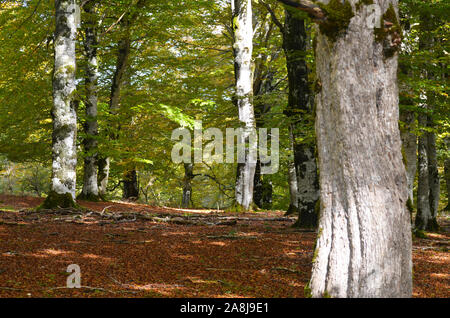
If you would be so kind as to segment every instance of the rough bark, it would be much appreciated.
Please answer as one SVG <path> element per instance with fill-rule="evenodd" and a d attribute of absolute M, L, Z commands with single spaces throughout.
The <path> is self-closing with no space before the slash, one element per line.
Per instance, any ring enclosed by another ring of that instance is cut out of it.
<path fill-rule="evenodd" d="M 97 201 L 99 197 L 97 173 L 98 173 L 97 160 L 97 154 L 98 142 L 96 138 L 98 134 L 97 107 L 98 99 L 97 93 L 98 88 L 98 76 L 97 45 L 98 45 L 97 36 L 96 15 L 94 3 L 92 1 L 85 4 L 84 8 L 87 18 L 85 26 L 85 38 L 84 45 L 86 60 L 86 73 L 85 77 L 86 97 L 85 103 L 86 121 L 84 124 L 84 131 L 86 136 L 83 142 L 85 155 L 84 162 L 84 174 L 82 191 L 79 198 Z"/>
<path fill-rule="evenodd" d="M 257 149 L 257 139 L 250 138 L 250 134 L 255 133 L 255 120 L 253 104 L 252 56 L 253 47 L 252 6 L 250 0 L 232 0 L 231 4 L 232 14 L 233 44 L 235 76 L 236 84 L 235 102 L 238 108 L 239 115 L 239 119 L 243 127 L 243 132 L 240 137 L 240 142 L 248 145 L 245 152 L 245 163 L 238 163 L 237 171 L 235 192 L 236 202 L 238 206 L 245 210 L 250 210 L 253 202 L 253 195 L 254 179 L 257 157 L 255 152 L 249 149 Z"/>
<path fill-rule="evenodd" d="M 56 19 L 54 37 L 54 61 L 53 84 L 53 105 L 51 113 L 53 121 L 52 148 L 52 179 L 51 192 L 44 204 L 47 208 L 51 208 L 66 205 L 72 206 L 75 198 L 76 182 L 76 171 L 77 157 L 76 150 L 77 118 L 76 113 L 77 103 L 74 97 L 76 86 L 75 80 L 76 64 L 75 46 L 76 34 L 76 5 L 75 0 L 55 0 L 55 15 Z M 66 198 L 68 193 L 73 200 L 58 200 L 61 198 Z"/>
<path fill-rule="evenodd" d="M 367 17 L 373 12 L 363 5 L 356 11 L 357 0 L 343 2 L 337 1 L 329 2 L 348 13 L 349 2 L 354 15 L 344 19 L 336 31 L 330 23 L 334 20 L 330 18 L 317 29 L 316 60 L 317 74 L 321 89 L 316 96 L 316 129 L 320 177 L 320 210 L 319 233 L 316 245 L 310 288 L 312 297 L 410 297 L 412 292 L 411 229 L 409 215 L 406 205 L 408 197 L 406 173 L 402 160 L 399 126 L 397 73 L 398 59 L 396 51 L 398 46 L 398 37 L 392 29 L 384 32 L 384 39 L 376 39 L 374 30 L 367 26 Z M 379 5 L 383 13 L 387 12 L 395 24 L 398 16 L 396 0 L 375 0 L 374 4 Z"/>
<path fill-rule="evenodd" d="M 294 163 L 297 182 L 299 218 L 295 225 L 296 227 L 309 228 L 316 228 L 318 218 L 315 207 L 316 203 L 319 198 L 319 186 L 314 142 L 306 137 L 305 129 L 308 125 L 313 112 L 312 106 L 310 102 L 310 93 L 308 79 L 308 72 L 305 58 L 307 37 L 304 20 L 295 18 L 287 9 L 285 23 L 283 30 L 283 45 L 287 62 L 289 89 L 288 107 L 285 113 L 289 118 L 290 122 L 290 129 L 293 135 Z"/>
<path fill-rule="evenodd" d="M 414 182 L 417 170 L 417 136 L 414 131 L 416 126 L 415 119 L 415 113 L 412 111 L 400 111 L 400 120 L 404 123 L 404 127 L 401 131 L 403 157 L 406 169 L 407 175 L 407 181 L 409 202 L 409 206 L 412 207 L 414 203 Z"/>

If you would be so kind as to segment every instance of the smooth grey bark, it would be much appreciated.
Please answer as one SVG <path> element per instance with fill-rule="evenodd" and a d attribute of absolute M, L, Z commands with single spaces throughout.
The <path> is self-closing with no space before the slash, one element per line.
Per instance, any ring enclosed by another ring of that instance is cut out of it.
<path fill-rule="evenodd" d="M 298 203 L 299 199 L 297 178 L 296 169 L 293 157 L 294 151 L 294 143 L 293 136 L 292 127 L 290 124 L 289 131 L 290 149 L 292 152 L 292 159 L 289 160 L 288 165 L 288 179 L 290 198 L 290 204 L 286 213 L 286 215 L 289 215 L 298 213 Z"/>
<path fill-rule="evenodd" d="M 315 208 L 319 197 L 319 183 L 315 153 L 315 146 L 314 141 L 304 142 L 297 141 L 303 139 L 308 134 L 304 130 L 312 123 L 308 122 L 312 116 L 313 111 L 310 99 L 311 93 L 309 89 L 307 64 L 305 59 L 307 38 L 306 30 L 304 21 L 295 17 L 286 9 L 285 22 L 283 29 L 283 47 L 286 55 L 289 87 L 289 91 L 288 106 L 285 112 L 290 121 L 290 131 L 292 132 L 294 155 L 294 163 L 296 175 L 299 218 L 294 226 L 305 228 L 317 228 L 318 216 Z"/>
<path fill-rule="evenodd" d="M 256 151 L 250 151 L 257 148 L 257 138 L 250 138 L 250 135 L 256 133 L 255 117 L 253 106 L 253 89 L 252 60 L 253 44 L 252 7 L 251 0 L 231 0 L 233 40 L 234 64 L 236 85 L 235 102 L 238 108 L 239 116 L 239 120 L 242 124 L 243 132 L 239 138 L 241 143 L 247 144 L 244 163 L 238 163 L 236 179 L 235 194 L 236 202 L 242 209 L 247 210 L 251 209 L 253 201 L 253 196 L 254 178 L 256 167 L 257 158 Z"/>
<path fill-rule="evenodd" d="M 98 72 L 97 49 L 98 42 L 97 39 L 97 27 L 95 7 L 95 2 L 91 1 L 85 4 L 84 9 L 87 18 L 85 24 L 85 38 L 84 45 L 86 60 L 85 78 L 86 96 L 85 104 L 86 120 L 84 124 L 84 129 L 86 136 L 83 142 L 85 154 L 84 163 L 84 171 L 83 186 L 80 198 L 92 200 L 98 200 L 99 191 L 98 190 L 98 181 L 97 177 L 98 173 L 97 160 L 97 156 L 98 142 L 96 138 L 98 135 L 97 107 L 98 99 L 97 93 L 98 89 Z"/>
<path fill-rule="evenodd" d="M 408 197 L 406 172 L 402 160 L 399 124 L 397 72 L 398 58 L 396 51 L 398 47 L 398 38 L 394 31 L 387 30 L 385 41 L 376 41 L 374 30 L 367 26 L 367 19 L 373 12 L 364 4 L 356 11 L 357 0 L 345 1 L 351 5 L 354 15 L 333 39 L 325 34 L 327 28 L 317 28 L 316 63 L 317 75 L 321 88 L 316 97 L 316 129 L 320 177 L 320 210 L 319 233 L 317 241 L 310 286 L 312 297 L 410 297 L 412 293 L 411 224 L 406 205 Z M 396 0 L 375 0 L 374 4 L 379 6 L 384 14 L 390 7 L 398 18 L 398 4 Z"/>
<path fill-rule="evenodd" d="M 76 36 L 76 4 L 75 0 L 55 0 L 55 14 L 56 20 L 54 36 L 54 61 L 53 84 L 53 105 L 51 113 L 53 121 L 52 148 L 52 181 L 51 190 L 58 195 L 70 194 L 73 200 L 75 198 L 76 182 L 76 170 L 77 158 L 76 147 L 77 125 L 77 116 L 76 114 L 77 102 L 74 97 L 76 86 L 75 80 L 76 64 L 75 44 Z"/>
<path fill-rule="evenodd" d="M 417 212 L 415 222 L 415 227 L 421 230 L 425 230 L 428 228 L 429 222 L 432 219 L 429 199 L 430 197 L 428 158 L 428 137 L 426 132 L 422 131 L 418 139 L 418 175 L 417 198 Z M 421 112 L 418 116 L 418 123 L 421 128 L 426 127 L 427 123 L 427 115 Z"/>
<path fill-rule="evenodd" d="M 401 131 L 401 135 L 403 151 L 404 159 L 407 175 L 407 181 L 409 201 L 409 206 L 412 207 L 414 203 L 414 182 L 417 170 L 417 136 L 414 132 L 416 128 L 415 112 L 411 111 L 400 111 L 400 120 L 404 123 L 404 127 Z"/>

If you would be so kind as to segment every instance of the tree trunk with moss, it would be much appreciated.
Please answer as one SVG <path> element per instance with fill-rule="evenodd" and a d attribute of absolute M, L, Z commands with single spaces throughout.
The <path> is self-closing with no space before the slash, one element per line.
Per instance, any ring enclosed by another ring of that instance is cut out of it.
<path fill-rule="evenodd" d="M 76 150 L 77 122 L 77 103 L 74 97 L 76 88 L 75 78 L 76 68 L 76 55 L 75 51 L 76 31 L 76 4 L 75 0 L 57 0 L 55 3 L 55 12 L 54 53 L 53 92 L 53 105 L 51 113 L 53 121 L 52 148 L 52 177 L 51 192 L 42 206 L 46 208 L 68 207 L 75 206 L 76 176 L 77 155 Z"/>
<path fill-rule="evenodd" d="M 308 136 L 308 128 L 313 127 L 313 111 L 310 96 L 306 58 L 306 51 L 307 35 L 304 21 L 295 17 L 287 10 L 285 22 L 283 30 L 283 47 L 286 55 L 289 87 L 288 106 L 285 112 L 290 121 L 290 131 L 292 132 L 294 156 L 294 162 L 297 184 L 297 195 L 298 197 L 297 206 L 299 213 L 299 218 L 295 225 L 296 227 L 307 228 L 317 228 L 318 216 L 315 209 L 316 203 L 319 198 L 319 187 L 316 158 L 315 157 L 315 142 L 313 136 Z"/>
<path fill-rule="evenodd" d="M 243 127 L 243 132 L 239 137 L 239 142 L 247 146 L 246 147 L 244 162 L 238 163 L 235 187 L 235 196 L 237 205 L 244 210 L 251 209 L 253 201 L 253 194 L 254 180 L 257 158 L 256 151 L 252 151 L 257 149 L 257 139 L 250 136 L 256 132 L 255 127 L 255 119 L 253 105 L 252 55 L 253 47 L 252 5 L 250 0 L 231 0 L 233 40 L 234 64 L 236 85 L 235 102 L 238 108 L 239 116 L 239 120 Z"/>
<path fill-rule="evenodd" d="M 97 40 L 97 27 L 95 7 L 95 2 L 91 1 L 85 4 L 84 8 L 86 19 L 84 31 L 85 35 L 84 45 L 86 60 L 86 73 L 85 77 L 86 97 L 85 105 L 86 109 L 86 121 L 84 124 L 84 131 L 86 136 L 83 142 L 85 154 L 84 163 L 84 172 L 83 187 L 79 199 L 98 201 L 99 197 L 97 173 L 98 173 L 97 160 L 97 153 L 98 143 L 97 139 L 98 133 L 97 108 L 98 96 L 97 97 L 98 83 Z"/>
<path fill-rule="evenodd" d="M 381 23 L 382 29 L 371 28 L 366 21 L 374 11 L 358 0 L 344 1 L 332 0 L 321 6 L 326 19 L 321 21 L 317 29 L 316 46 L 316 65 L 319 89 L 316 96 L 316 130 L 320 177 L 320 210 L 319 233 L 314 254 L 312 276 L 308 291 L 315 297 L 410 297 L 412 293 L 412 255 L 410 217 L 406 207 L 408 198 L 406 171 L 402 160 L 401 141 L 398 123 L 399 119 L 397 73 L 400 32 L 396 0 L 373 0 L 374 4 L 379 6 L 383 15 Z"/>

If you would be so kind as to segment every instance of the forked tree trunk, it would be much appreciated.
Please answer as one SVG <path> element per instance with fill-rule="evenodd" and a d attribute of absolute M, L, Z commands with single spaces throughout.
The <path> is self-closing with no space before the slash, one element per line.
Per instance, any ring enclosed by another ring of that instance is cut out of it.
<path fill-rule="evenodd" d="M 357 0 L 343 1 L 331 1 L 328 6 L 327 19 L 317 30 L 316 65 L 320 90 L 316 96 L 317 113 L 316 118 L 316 129 L 319 160 L 321 213 L 310 288 L 313 297 L 410 297 L 412 292 L 411 230 L 409 214 L 406 207 L 408 197 L 406 173 L 402 160 L 400 132 L 398 126 L 398 88 L 397 81 L 398 17 L 396 0 L 375 0 L 374 4 L 380 6 L 384 20 L 389 20 L 395 26 L 386 30 L 378 30 L 379 37 L 375 38 L 374 29 L 368 27 L 367 18 L 374 12 L 363 4 L 356 9 Z M 340 12 L 337 17 L 332 12 Z"/>
<path fill-rule="evenodd" d="M 308 79 L 308 73 L 306 61 L 306 51 L 307 35 L 304 21 L 295 17 L 286 9 L 286 17 L 283 32 L 283 45 L 286 56 L 289 86 L 289 95 L 288 106 L 285 112 L 291 121 L 290 126 L 293 138 L 294 160 L 295 172 L 296 172 L 299 218 L 295 225 L 296 227 L 309 228 L 317 228 L 318 216 L 315 209 L 317 201 L 319 198 L 319 186 L 314 141 L 310 141 L 302 142 L 298 141 L 306 136 L 305 130 L 309 126 L 313 111 L 310 101 L 310 93 Z"/>
<path fill-rule="evenodd" d="M 55 14 L 56 20 L 54 38 L 54 61 L 53 84 L 53 105 L 51 113 L 53 121 L 52 148 L 52 178 L 51 191 L 43 205 L 44 208 L 69 207 L 75 205 L 74 201 L 76 188 L 76 172 L 77 156 L 76 149 L 77 119 L 76 112 L 77 104 L 74 99 L 74 95 L 76 87 L 75 79 L 76 65 L 75 43 L 76 37 L 76 5 L 75 0 L 55 0 Z"/>
<path fill-rule="evenodd" d="M 242 209 L 247 210 L 251 209 L 253 201 L 253 195 L 254 179 L 257 157 L 255 151 L 250 151 L 251 148 L 256 150 L 257 144 L 256 138 L 250 138 L 250 134 L 255 133 L 255 119 L 253 105 L 252 55 L 253 47 L 252 6 L 250 0 L 232 0 L 231 4 L 232 14 L 233 44 L 236 87 L 235 101 L 237 105 L 239 114 L 239 119 L 243 127 L 243 133 L 239 138 L 241 143 L 248 145 L 245 152 L 245 163 L 238 163 L 237 171 L 235 192 L 236 202 Z"/>
<path fill-rule="evenodd" d="M 97 155 L 98 142 L 96 138 L 98 134 L 97 109 L 98 95 L 97 97 L 98 74 L 97 49 L 97 32 L 94 1 L 90 1 L 85 4 L 84 8 L 87 18 L 85 30 L 85 41 L 84 45 L 86 57 L 86 75 L 85 79 L 86 95 L 85 108 L 86 106 L 86 120 L 84 127 L 86 136 L 83 142 L 85 154 L 84 163 L 84 175 L 82 192 L 78 198 L 97 201 L 99 195 L 97 174 L 98 176 Z"/>

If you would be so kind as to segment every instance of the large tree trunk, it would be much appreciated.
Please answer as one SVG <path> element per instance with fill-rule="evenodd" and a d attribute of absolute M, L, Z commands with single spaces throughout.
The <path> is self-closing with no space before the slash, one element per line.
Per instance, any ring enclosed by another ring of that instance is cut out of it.
<path fill-rule="evenodd" d="M 328 17 L 317 30 L 316 65 L 320 90 L 316 96 L 316 125 L 320 178 L 320 221 L 310 286 L 313 297 L 410 297 L 412 292 L 411 230 L 409 213 L 406 206 L 408 197 L 406 173 L 402 160 L 400 132 L 398 126 L 399 119 L 397 73 L 398 25 L 397 0 L 375 0 L 374 4 L 380 6 L 384 20 L 392 20 L 393 28 L 381 32 L 381 37 L 375 37 L 374 30 L 367 26 L 367 18 L 374 12 L 363 5 L 356 9 L 357 0 L 345 1 L 330 1 Z M 332 12 L 339 12 L 339 17 L 335 16 Z"/>
<path fill-rule="evenodd" d="M 296 173 L 298 201 L 299 218 L 295 225 L 304 228 L 317 228 L 318 216 L 315 208 L 319 195 L 319 187 L 314 140 L 300 142 L 299 139 L 303 139 L 308 133 L 305 129 L 311 125 L 312 115 L 313 110 L 310 101 L 310 96 L 307 65 L 305 60 L 307 37 L 304 20 L 297 19 L 286 9 L 286 18 L 283 33 L 283 45 L 287 61 L 287 65 L 289 85 L 289 100 L 287 109 L 285 113 L 290 118 L 290 129 L 293 135 L 294 163 Z"/>
<path fill-rule="evenodd" d="M 416 174 L 417 168 L 417 137 L 414 131 L 416 126 L 415 121 L 415 113 L 411 111 L 400 111 L 400 119 L 405 125 L 401 131 L 401 135 L 403 151 L 404 159 L 407 175 L 407 180 L 409 203 L 409 208 L 412 208 L 414 201 L 414 182 Z"/>
<path fill-rule="evenodd" d="M 97 166 L 97 153 L 98 143 L 96 138 L 98 134 L 97 109 L 97 105 L 98 99 L 97 95 L 98 75 L 97 48 L 97 31 L 95 13 L 96 15 L 94 3 L 92 1 L 85 4 L 84 8 L 87 18 L 85 30 L 85 41 L 84 45 L 86 57 L 86 75 L 85 79 L 86 95 L 85 108 L 86 106 L 86 120 L 84 127 L 86 136 L 83 142 L 85 154 L 84 165 L 84 175 L 82 192 L 79 197 L 81 199 L 97 201 L 99 196 L 97 175 L 98 171 Z"/>
<path fill-rule="evenodd" d="M 76 172 L 77 156 L 76 149 L 77 119 L 76 112 L 77 104 L 74 98 L 76 87 L 75 79 L 76 65 L 75 43 L 76 37 L 76 4 L 75 0 L 55 0 L 55 14 L 56 20 L 54 38 L 54 61 L 53 84 L 53 105 L 51 113 L 53 121 L 52 148 L 52 180 L 51 191 L 43 205 L 44 208 L 50 208 L 74 206 L 75 193 L 76 189 Z"/>
<path fill-rule="evenodd" d="M 250 138 L 250 134 L 255 134 L 255 119 L 253 105 L 252 72 L 251 68 L 252 64 L 253 38 L 252 15 L 252 9 L 251 0 L 232 0 L 231 4 L 232 12 L 232 23 L 234 43 L 233 44 L 236 87 L 235 101 L 237 105 L 239 113 L 239 119 L 243 126 L 243 134 L 241 134 L 239 142 L 247 144 L 244 163 L 238 163 L 236 181 L 235 197 L 237 205 L 246 210 L 251 209 L 253 201 L 254 176 L 255 172 L 257 159 L 256 152 L 257 145 L 257 138 Z"/>

